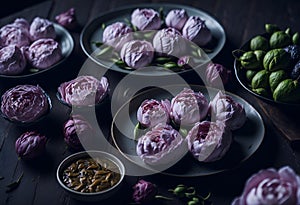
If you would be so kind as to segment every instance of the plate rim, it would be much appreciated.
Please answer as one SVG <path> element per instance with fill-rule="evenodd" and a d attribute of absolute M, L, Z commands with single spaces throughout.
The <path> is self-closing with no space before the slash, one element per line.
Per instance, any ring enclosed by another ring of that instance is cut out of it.
<path fill-rule="evenodd" d="M 46 69 L 33 73 L 31 73 L 23 75 L 1 75 L 0 73 L 0 80 L 3 79 L 24 79 L 34 77 L 54 69 L 61 64 L 67 60 L 71 55 L 74 49 L 74 40 L 72 36 L 68 30 L 62 26 L 57 23 L 53 22 L 52 22 L 54 26 L 55 29 L 57 29 L 61 30 L 64 34 L 70 41 L 70 47 L 71 47 L 66 54 L 65 58 L 63 58 L 55 64 Z"/>
<path fill-rule="evenodd" d="M 213 20 L 214 20 L 220 29 L 220 33 L 222 34 L 222 38 L 220 42 L 219 51 L 213 55 L 210 59 L 211 60 L 212 60 L 221 52 L 225 45 L 227 38 L 227 37 L 224 26 L 223 25 L 216 16 L 209 12 L 203 9 L 190 6 L 191 5 L 172 3 L 134 3 L 136 4 L 131 4 L 126 6 L 122 6 L 116 9 L 111 10 L 103 13 L 97 16 L 88 22 L 83 28 L 80 34 L 79 40 L 80 46 L 83 51 L 87 57 L 98 65 L 106 68 L 104 64 L 100 64 L 97 60 L 93 58 L 84 45 L 86 44 L 84 38 L 85 35 L 90 26 L 96 22 L 101 18 L 115 12 L 131 9 L 141 7 L 154 7 L 158 6 L 175 7 L 182 8 L 191 10 L 195 12 L 200 12 L 208 16 Z M 133 74 L 132 71 L 127 70 L 123 69 L 118 70 L 109 68 L 106 69 L 110 70 L 114 70 L 113 71 L 125 74 Z M 183 71 L 166 73 L 163 76 L 175 74 L 181 74 L 191 71 L 189 70 L 181 70 Z M 160 76 L 162 75 L 150 74 L 146 75 L 139 73 L 138 73 L 134 75 L 151 76 Z"/>
<path fill-rule="evenodd" d="M 225 91 L 225 93 L 238 99 L 247 104 L 251 110 L 254 110 L 260 122 L 262 131 L 260 140 L 258 142 L 257 148 L 249 155 L 242 160 L 237 164 L 236 165 L 229 168 L 223 168 L 219 170 L 210 173 L 198 175 L 183 175 L 164 172 L 168 169 L 156 173 L 162 174 L 168 176 L 180 177 L 182 178 L 201 177 L 210 176 L 236 169 L 249 159 L 258 151 L 262 144 L 265 138 L 266 129 L 265 128 L 265 123 L 261 115 L 256 108 L 245 99 L 231 92 L 227 91 Z M 110 129 L 110 135 L 113 142 L 113 143 L 120 154 L 131 163 L 132 163 L 136 166 L 140 166 L 138 167 L 143 168 L 145 167 L 142 167 L 124 153 L 121 149 L 116 141 L 114 132 L 113 131 L 116 118 L 124 107 L 134 99 L 145 94 L 146 93 L 159 88 L 155 87 L 154 88 L 150 88 L 135 95 L 121 106 L 113 117 Z M 203 89 L 210 89 L 215 90 L 215 92 L 219 91 L 220 90 L 212 87 L 194 84 L 189 84 L 190 89 L 191 88 L 198 88 L 198 90 Z M 171 85 L 163 86 L 163 88 L 175 86 L 183 86 L 183 84 L 175 84 Z M 144 168 L 150 171 L 152 170 L 146 168 Z"/>

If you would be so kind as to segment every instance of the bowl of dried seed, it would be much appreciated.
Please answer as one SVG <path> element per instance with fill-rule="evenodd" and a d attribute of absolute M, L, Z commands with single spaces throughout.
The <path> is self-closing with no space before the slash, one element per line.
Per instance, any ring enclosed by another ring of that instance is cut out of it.
<path fill-rule="evenodd" d="M 63 189 L 73 198 L 82 201 L 97 201 L 106 199 L 110 197 L 116 193 L 120 187 L 124 178 L 125 174 L 125 168 L 122 162 L 115 156 L 109 153 L 101 151 L 86 151 L 78 152 L 67 157 L 60 163 L 57 169 L 56 177 L 58 182 Z"/>

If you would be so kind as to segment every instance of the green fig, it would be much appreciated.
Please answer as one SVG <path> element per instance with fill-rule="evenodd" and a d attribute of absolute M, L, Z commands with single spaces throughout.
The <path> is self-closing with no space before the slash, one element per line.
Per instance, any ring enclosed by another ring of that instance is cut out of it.
<path fill-rule="evenodd" d="M 256 50 L 260 50 L 267 51 L 269 48 L 269 44 L 268 40 L 264 37 L 259 35 L 260 36 L 257 36 L 251 39 L 250 44 L 250 49 L 254 51 Z"/>
<path fill-rule="evenodd" d="M 265 29 L 267 33 L 272 34 L 275 32 L 280 30 L 280 28 L 275 24 L 265 24 Z"/>
<path fill-rule="evenodd" d="M 282 31 L 277 31 L 275 32 L 271 35 L 269 42 L 270 46 L 270 48 L 274 49 L 277 48 L 283 48 L 291 44 L 291 39 L 290 34 L 289 36 L 286 32 Z"/>
<path fill-rule="evenodd" d="M 252 79 L 251 84 L 252 89 L 262 88 L 266 88 L 266 90 L 269 86 L 269 81 L 268 83 L 269 76 L 269 72 L 266 70 L 262 70 L 258 72 L 257 72 Z"/>
<path fill-rule="evenodd" d="M 255 50 L 257 51 L 249 51 L 244 53 L 239 59 L 241 63 L 242 67 L 243 67 L 247 69 L 258 69 L 262 67 L 263 63 L 263 58 L 265 54 L 265 52 L 260 50 Z"/>
<path fill-rule="evenodd" d="M 259 88 L 255 89 L 252 89 L 254 92 L 265 97 L 269 97 L 269 93 L 267 89 L 263 88 Z"/>
<path fill-rule="evenodd" d="M 258 71 L 252 70 L 247 70 L 246 73 L 246 78 L 250 83 L 252 79 L 257 72 Z"/>
<path fill-rule="evenodd" d="M 269 71 L 274 71 L 282 69 L 286 69 L 289 66 L 290 62 L 290 56 L 284 49 L 280 48 L 278 49 L 273 49 L 267 52 L 265 56 L 264 55 L 263 64 L 264 68 Z"/>
<path fill-rule="evenodd" d="M 294 81 L 291 79 L 286 79 L 282 81 L 281 81 L 276 88 L 273 93 L 273 98 L 275 101 L 286 102 L 296 102 L 300 100 L 300 89 L 298 81 Z"/>
<path fill-rule="evenodd" d="M 272 72 L 269 77 L 269 83 L 271 91 L 274 92 L 274 91 L 280 82 L 288 78 L 287 73 L 283 70 L 277 70 L 279 71 Z"/>

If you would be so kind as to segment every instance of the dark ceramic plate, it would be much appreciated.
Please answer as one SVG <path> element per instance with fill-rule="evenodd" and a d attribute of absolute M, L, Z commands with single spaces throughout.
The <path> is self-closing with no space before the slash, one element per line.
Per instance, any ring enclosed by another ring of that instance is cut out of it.
<path fill-rule="evenodd" d="M 165 15 L 166 15 L 168 11 L 172 9 L 179 8 L 185 9 L 189 16 L 195 15 L 200 17 L 205 20 L 207 27 L 211 30 L 213 37 L 216 41 L 211 49 L 213 51 L 207 54 L 209 59 L 213 59 L 221 50 L 225 43 L 226 37 L 225 32 L 222 26 L 214 17 L 202 10 L 187 6 L 183 5 L 175 4 L 162 4 L 156 3 L 154 4 L 141 4 L 133 5 L 119 9 L 114 11 L 108 12 L 96 18 L 87 25 L 86 25 L 81 34 L 80 39 L 80 44 L 83 50 L 87 56 L 100 65 L 108 68 L 108 66 L 100 62 L 92 53 L 97 50 L 97 48 L 94 42 L 98 42 L 102 41 L 102 36 L 103 30 L 101 26 L 102 24 L 109 25 L 113 23 L 118 21 L 126 23 L 125 20 L 126 19 L 130 20 L 130 17 L 133 10 L 137 8 L 152 8 L 158 11 L 162 7 Z M 159 70 L 148 72 L 143 72 L 142 76 L 143 75 L 153 76 L 170 75 L 170 72 L 168 72 L 163 69 L 157 69 Z M 124 69 L 115 65 L 109 68 L 118 72 L 125 73 L 130 73 L 133 71 Z M 190 70 L 184 70 L 177 73 L 186 72 Z"/>
<path fill-rule="evenodd" d="M 247 116 L 247 120 L 243 127 L 233 132 L 233 142 L 229 150 L 221 160 L 210 163 L 202 163 L 193 158 L 189 153 L 173 166 L 167 169 L 162 171 L 162 173 L 168 175 L 185 177 L 206 176 L 218 173 L 235 168 L 252 156 L 260 146 L 263 140 L 265 131 L 263 120 L 258 112 L 247 102 L 243 99 L 231 93 L 226 93 L 229 95 L 236 101 L 240 103 L 244 106 Z M 163 87 L 166 89 L 158 88 L 149 89 L 137 95 L 131 100 L 120 108 L 114 117 L 111 129 L 111 134 L 115 145 L 124 157 L 131 161 L 134 166 L 142 167 L 146 170 L 154 170 L 144 163 L 137 155 L 135 150 L 137 141 L 133 139 L 134 128 L 137 123 L 136 112 L 142 101 L 146 99 L 170 99 L 175 95 L 171 95 L 171 93 L 179 93 L 184 87 L 180 85 Z M 196 85 L 191 86 L 191 88 L 196 91 L 201 91 L 208 99 L 212 99 L 219 90 Z"/>
<path fill-rule="evenodd" d="M 235 75 L 237 79 L 241 86 L 245 89 L 250 93 L 255 96 L 269 103 L 286 106 L 300 106 L 300 103 L 291 103 L 276 101 L 270 96 L 270 97 L 263 96 L 256 93 L 251 89 L 250 82 L 247 81 L 246 76 L 246 69 L 243 69 L 240 62 L 239 61 L 235 59 L 234 62 L 234 67 Z M 239 50 L 245 51 L 249 51 L 250 49 L 250 40 L 248 40 L 244 45 L 243 44 Z M 262 36 L 267 37 L 267 34 L 262 34 Z"/>
<path fill-rule="evenodd" d="M 36 69 L 31 66 L 27 64 L 26 71 L 18 75 L 11 76 L 5 75 L 0 75 L 0 79 L 24 79 L 39 76 L 53 70 L 63 63 L 71 54 L 73 50 L 74 46 L 74 41 L 72 37 L 68 31 L 63 27 L 58 24 L 54 23 L 53 22 L 56 33 L 57 36 L 55 40 L 58 42 L 62 50 L 62 56 L 63 56 L 61 60 L 55 64 L 46 69 L 39 71 L 30 72 L 31 69 L 36 70 Z"/>

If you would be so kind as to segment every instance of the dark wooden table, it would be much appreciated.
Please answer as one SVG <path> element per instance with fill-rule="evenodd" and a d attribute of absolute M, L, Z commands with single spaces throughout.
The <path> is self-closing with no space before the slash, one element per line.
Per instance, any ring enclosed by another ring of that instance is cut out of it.
<path fill-rule="evenodd" d="M 0 182 L 0 204 L 32 204 L 36 205 L 43 204 L 87 204 L 71 199 L 59 186 L 56 180 L 56 168 L 63 159 L 74 152 L 66 147 L 62 134 L 62 125 L 69 116 L 70 110 L 58 102 L 55 96 L 57 86 L 62 82 L 76 77 L 86 57 L 81 49 L 79 42 L 80 30 L 71 32 L 75 42 L 75 48 L 70 58 L 54 74 L 25 82 L 28 83 L 39 83 L 49 93 L 53 103 L 53 109 L 48 117 L 41 122 L 31 127 L 19 127 L 1 118 L 0 123 L 0 174 L 3 178 Z M 295 0 L 281 0 L 275 1 L 267 0 L 263 1 L 259 0 L 248 1 L 242 0 L 232 0 L 228 1 L 216 0 L 181 1 L 177 0 L 170 1 L 148 0 L 135 1 L 129 0 L 124 1 L 116 0 L 105 1 L 101 0 L 65 0 L 47 1 L 0 19 L 0 25 L 6 24 L 18 17 L 23 17 L 30 21 L 36 16 L 48 18 L 53 21 L 56 15 L 72 7 L 76 8 L 76 15 L 81 28 L 98 16 L 105 12 L 135 3 L 153 3 L 164 2 L 185 4 L 206 11 L 212 15 L 224 26 L 227 36 L 226 43 L 223 49 L 213 61 L 222 64 L 233 70 L 233 58 L 231 52 L 239 47 L 249 38 L 259 33 L 264 33 L 264 23 L 274 23 L 284 28 L 289 27 L 299 30 L 300 8 L 300 2 Z M 300 156 L 299 149 L 300 129 L 298 117 L 299 108 L 275 105 L 261 100 L 248 93 L 237 82 L 234 77 L 228 90 L 244 98 L 259 111 L 263 118 L 266 130 L 264 141 L 258 150 L 251 158 L 234 169 L 223 173 L 206 177 L 186 178 L 164 176 L 159 174 L 145 177 L 144 178 L 158 185 L 160 193 L 167 194 L 167 189 L 180 183 L 197 186 L 201 191 L 213 193 L 211 199 L 214 204 L 230 204 L 234 197 L 241 193 L 245 182 L 248 177 L 262 168 L 274 167 L 278 168 L 288 164 L 300 175 Z M 41 159 L 30 161 L 19 160 L 15 152 L 14 143 L 18 136 L 29 129 L 36 129 L 46 134 L 49 139 L 46 153 Z M 131 202 L 131 187 L 137 178 L 127 176 L 119 195 L 111 199 L 97 204 L 127 204 Z M 17 178 L 22 172 L 24 175 L 18 188 L 6 194 L 6 185 Z M 0 92 L 16 84 L 25 83 L 19 79 L 18 81 L 6 81 L 0 82 Z M 113 88 L 122 76 L 117 73 L 107 73 Z"/>

